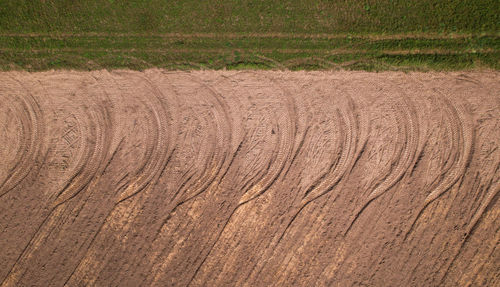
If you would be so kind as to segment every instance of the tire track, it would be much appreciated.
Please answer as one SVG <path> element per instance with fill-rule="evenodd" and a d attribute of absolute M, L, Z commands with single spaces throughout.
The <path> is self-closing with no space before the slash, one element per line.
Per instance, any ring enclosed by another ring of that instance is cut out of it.
<path fill-rule="evenodd" d="M 275 79 L 271 77 L 264 77 L 267 79 L 274 85 L 279 87 L 283 93 L 280 102 L 286 106 L 286 113 L 276 115 L 278 119 L 275 132 L 274 128 L 270 133 L 276 133 L 278 139 L 277 148 L 274 149 L 275 154 L 272 163 L 277 163 L 267 167 L 267 177 L 263 178 L 260 182 L 247 191 L 240 199 L 237 207 L 238 207 L 251 201 L 260 196 L 270 188 L 290 165 L 294 146 L 294 140 L 296 133 L 296 125 L 297 118 L 295 105 L 289 91 L 284 87 L 277 83 Z M 251 73 L 256 77 L 257 73 Z"/>
<path fill-rule="evenodd" d="M 12 160 L 13 165 L 5 168 L 5 174 L 1 174 L 3 179 L 0 185 L 0 197 L 5 193 L 9 192 L 1 188 L 14 176 L 13 172 L 17 170 L 23 158 L 26 154 L 26 150 L 28 149 L 29 141 L 29 130 L 27 131 L 25 130 L 30 128 L 28 127 L 25 119 L 29 117 L 25 115 L 20 117 L 17 115 L 24 115 L 25 110 L 19 107 L 18 101 L 12 98 L 18 98 L 16 97 L 9 97 L 5 96 L 7 105 L 9 106 L 9 110 L 16 116 L 16 120 L 15 120 L 17 128 L 16 127 L 18 142 L 18 146 L 16 150 L 14 158 Z M 7 165 L 7 163 L 4 164 Z"/>
<path fill-rule="evenodd" d="M 334 99 L 319 98 L 306 106 L 321 116 L 315 120 L 305 124 L 306 130 L 293 158 L 312 159 L 312 162 L 296 162 L 296 168 L 303 171 L 303 166 L 319 167 L 318 173 L 310 170 L 306 171 L 311 174 L 317 174 L 316 178 L 309 178 L 305 175 L 297 174 L 297 178 L 308 178 L 307 183 L 300 181 L 299 185 L 291 192 L 297 194 L 291 206 L 284 216 L 286 223 L 275 233 L 279 235 L 277 241 L 270 241 L 266 249 L 271 250 L 270 258 L 274 257 L 282 240 L 300 213 L 312 202 L 334 190 L 339 183 L 342 177 L 347 175 L 353 167 L 357 159 L 364 149 L 368 128 L 367 122 L 357 113 L 357 105 L 351 97 L 347 96 L 334 105 L 326 106 L 325 103 L 331 103 Z M 259 264 L 254 266 L 247 278 L 259 278 L 261 273 L 268 264 Z M 327 137 L 325 139 L 340 139 L 330 144 L 336 148 L 328 148 L 328 140 L 313 137 L 319 134 Z M 321 159 L 328 158 L 322 151 L 330 151 L 330 157 L 326 166 L 320 164 Z M 283 186 L 294 186 L 293 182 L 283 184 Z M 337 131 L 331 131 L 332 127 L 336 127 Z M 308 133 L 314 135 L 308 137 Z"/>
<path fill-rule="evenodd" d="M 38 100 L 34 96 L 26 79 L 22 79 L 17 75 L 7 74 L 8 78 L 15 82 L 20 89 L 20 96 L 16 96 L 22 108 L 18 112 L 20 116 L 20 125 L 18 130 L 23 135 L 19 138 L 24 138 L 24 142 L 21 143 L 21 151 L 18 163 L 11 169 L 11 173 L 0 186 L 0 199 L 18 186 L 25 180 L 29 180 L 34 182 L 39 178 L 39 174 L 44 164 L 47 155 L 45 139 L 45 119 Z M 29 242 L 21 249 L 19 248 L 15 251 L 20 251 L 19 255 L 11 258 L 16 258 L 12 265 L 7 267 L 5 276 L 1 282 L 5 282 L 29 245 Z M 31 190 L 32 186 L 22 186 L 24 188 L 17 190 L 15 197 L 19 196 L 24 197 L 27 191 Z M 30 82 L 40 84 L 31 74 L 23 74 L 29 77 Z M 39 194 L 35 192 L 29 195 L 39 199 Z M 40 227 L 34 229 L 37 233 Z M 40 214 L 41 207 L 36 213 Z M 46 91 L 37 91 L 43 94 Z M 24 239 L 21 244 L 24 245 Z M 23 235 L 31 235 L 24 233 Z"/>
<path fill-rule="evenodd" d="M 181 73 L 193 80 L 199 87 L 203 87 L 203 92 L 208 92 L 206 96 L 195 95 L 193 101 L 206 100 L 207 105 L 203 104 L 204 108 L 209 107 L 216 110 L 212 114 L 214 121 L 211 126 L 216 128 L 217 139 L 214 143 L 220 146 L 213 146 L 213 154 L 211 157 L 212 165 L 214 172 L 205 172 L 204 177 L 196 182 L 192 178 L 188 181 L 193 183 L 188 188 L 187 184 L 183 187 L 185 196 L 173 201 L 173 208 L 167 208 L 168 214 L 157 231 L 153 244 L 160 245 L 159 249 L 161 250 L 154 261 L 154 269 L 161 270 L 165 270 L 168 261 L 163 260 L 167 254 L 169 259 L 172 253 L 168 251 L 167 245 L 162 247 L 161 234 L 164 227 L 169 221 L 171 217 L 181 205 L 193 200 L 200 195 L 209 190 L 212 183 L 219 183 L 225 178 L 237 155 L 241 149 L 242 139 L 242 127 L 240 115 L 243 115 L 240 107 L 241 103 L 237 101 L 230 103 L 229 99 L 225 97 L 211 85 L 205 84 L 202 79 L 192 74 Z M 155 272 L 150 274 L 145 280 L 146 284 L 154 284 L 150 282 L 157 282 L 162 275 L 162 272 Z M 192 234 L 193 230 L 187 232 Z M 171 74 L 166 71 L 165 74 Z"/>
<path fill-rule="evenodd" d="M 167 221 L 170 213 L 182 203 L 183 198 L 186 199 L 186 193 L 192 193 L 189 189 L 189 182 L 195 181 L 194 177 L 197 177 L 194 173 L 189 175 L 190 171 L 196 170 L 195 166 L 197 163 L 193 163 L 193 158 L 199 158 L 198 162 L 202 166 L 197 166 L 198 169 L 203 167 L 203 162 L 212 156 L 205 154 L 198 149 L 199 146 L 194 149 L 189 148 L 189 141 L 194 139 L 182 137 L 188 131 L 193 130 L 191 127 L 185 126 L 182 122 L 178 129 L 179 138 L 173 143 L 177 146 L 172 147 L 175 151 L 172 156 L 169 167 L 165 167 L 165 173 L 170 175 L 168 181 L 173 183 L 171 186 L 173 197 L 169 198 L 166 204 L 165 211 L 161 213 L 165 215 Z M 177 117 L 188 119 L 191 118 L 190 111 L 195 111 L 198 105 L 203 111 L 205 104 L 200 103 L 201 99 L 197 97 L 197 101 L 185 103 L 185 107 L 188 107 L 188 110 L 184 112 L 179 111 Z M 134 253 L 139 248 L 150 249 L 149 242 L 140 242 L 142 237 L 139 235 L 142 233 L 137 231 L 138 238 L 131 240 L 126 244 L 131 247 L 127 251 L 127 253 Z M 210 131 L 204 136 L 206 141 L 200 145 L 207 147 L 213 146 L 218 142 L 211 139 L 209 135 Z M 191 160 L 187 164 L 181 166 L 177 165 L 180 159 L 187 160 L 182 156 L 188 156 Z M 169 82 L 168 86 L 175 94 L 179 93 L 173 85 Z M 157 229 L 155 226 L 162 220 L 150 223 L 153 229 Z M 219 137 L 219 144 L 228 140 L 223 137 Z M 220 167 L 223 162 L 219 158 L 215 165 Z M 206 170 L 205 176 L 215 176 Z M 207 183 L 198 181 L 194 184 L 206 185 Z M 208 125 L 208 129 L 217 128 L 213 125 Z M 154 244 L 155 238 L 159 235 L 159 230 L 151 243 Z M 148 265 L 155 259 L 152 259 L 144 263 Z M 201 132 L 195 126 L 194 131 Z M 160 203 L 165 198 L 158 198 Z M 161 230 L 162 226 L 165 222 L 162 223 L 158 229 Z M 180 104 L 176 109 L 183 108 Z M 225 134 L 231 135 L 226 129 Z M 182 98 L 183 103 L 188 99 Z M 219 145 L 217 152 L 222 148 Z M 204 122 L 203 118 L 201 121 L 193 121 Z M 220 135 L 222 132 L 216 132 Z M 200 190 L 203 191 L 203 185 Z M 156 77 L 155 74 L 150 76 Z M 182 141 L 184 138 L 186 142 Z M 195 196 L 198 192 L 196 190 Z M 140 229 L 143 227 L 137 227 Z M 204 150 L 203 146 L 201 149 Z"/>
<path fill-rule="evenodd" d="M 488 208 L 494 199 L 498 194 L 500 190 L 500 185 L 498 182 L 488 193 L 485 200 L 481 203 L 479 210 L 474 214 L 472 219 L 466 227 L 466 231 L 462 237 L 460 243 L 450 261 L 447 265 L 446 269 L 439 282 L 439 285 L 443 285 L 444 282 L 448 275 L 451 268 L 454 264 L 463 250 L 468 240 L 478 223 L 483 214 Z M 497 231 L 495 235 L 499 234 Z"/>
<path fill-rule="evenodd" d="M 109 149 L 110 143 L 108 136 L 111 134 L 110 129 L 109 115 L 108 111 L 94 107 L 90 107 L 88 115 L 90 131 L 96 132 L 92 136 L 91 142 L 85 146 L 83 155 L 79 160 L 77 164 L 77 169 L 64 187 L 58 192 L 54 201 L 53 208 L 56 208 L 61 205 L 70 200 L 76 196 L 89 185 L 91 181 L 97 177 L 99 168 L 103 167 Z"/>
<path fill-rule="evenodd" d="M 207 131 L 211 130 L 215 132 L 215 140 L 207 143 L 208 145 L 203 144 L 199 152 L 195 167 L 203 166 L 200 168 L 206 172 L 195 179 L 192 179 L 193 176 L 185 177 L 191 179 L 189 180 L 184 180 L 179 188 L 185 187 L 185 191 L 176 204 L 176 207 L 198 196 L 204 191 L 215 181 L 217 176 L 221 176 L 229 167 L 229 161 L 230 154 L 226 149 L 231 146 L 233 128 L 231 125 L 231 117 L 228 105 L 213 88 L 203 83 L 203 81 L 191 73 L 186 75 L 195 82 L 207 92 L 207 96 L 203 97 L 207 104 L 203 104 L 202 111 L 206 106 L 212 109 L 208 113 L 213 120 L 205 120 L 207 124 Z M 193 183 L 187 186 L 188 181 Z"/>
<path fill-rule="evenodd" d="M 22 125 L 18 116 L 19 112 L 17 110 L 10 97 L 8 97 L 0 107 L 0 138 L 4 139 L 1 147 L 0 145 L 0 158 L 4 159 L 3 165 L 0 165 L 0 183 L 3 183 L 9 176 L 9 172 L 19 161 L 22 155 L 22 149 L 20 147 L 23 143 Z M 9 94 L 9 91 L 1 88 L 0 93 L 2 97 Z"/>
<path fill-rule="evenodd" d="M 479 208 L 474 215 L 469 223 L 466 228 L 466 231 L 464 236 L 464 240 L 466 240 L 472 233 L 483 215 L 488 209 L 489 208 L 491 208 L 492 204 L 497 197 L 498 199 L 498 195 L 500 192 L 500 182 L 497 182 L 496 185 L 492 186 L 491 188 L 488 192 L 485 198 L 481 203 L 480 207 Z"/>
<path fill-rule="evenodd" d="M 242 161 L 238 166 L 245 167 L 243 171 L 242 170 L 228 171 L 235 172 L 228 176 L 231 178 L 242 178 L 235 181 L 237 185 L 231 184 L 227 187 L 222 187 L 221 191 L 238 191 L 240 198 L 237 205 L 230 208 L 229 214 L 224 224 L 218 233 L 214 241 L 210 246 L 207 253 L 203 258 L 189 281 L 188 285 L 190 285 L 208 258 L 229 223 L 239 208 L 265 193 L 276 181 L 282 172 L 292 153 L 293 146 L 290 139 L 294 138 L 295 128 L 295 109 L 290 97 L 284 91 L 278 105 L 284 104 L 286 112 L 284 114 L 270 109 L 263 109 L 268 114 L 258 115 L 252 115 L 256 112 L 255 108 L 260 96 L 263 102 L 260 106 L 267 106 L 266 92 L 258 92 L 261 84 L 254 86 L 257 91 L 248 97 L 249 101 L 246 105 L 249 109 L 247 111 L 245 126 L 246 130 L 243 140 L 235 153 L 233 160 Z M 257 147 L 266 145 L 265 141 L 265 136 L 271 134 L 277 138 L 273 148 L 267 152 L 259 151 Z M 228 80 L 234 80 L 237 76 L 241 76 L 247 73 L 238 73 Z M 262 163 L 262 158 L 265 158 L 267 154 L 271 154 L 268 160 Z M 268 81 L 274 83 L 272 78 L 263 77 Z M 270 121 L 267 117 L 270 115 L 274 117 Z M 250 154 L 250 159 L 244 159 Z M 256 83 L 265 82 L 266 81 L 262 80 Z M 286 128 L 280 128 L 283 124 Z M 266 127 L 272 129 L 266 131 Z M 224 183 L 224 177 L 220 181 Z M 247 128 L 256 126 L 257 128 Z M 254 99 L 255 103 L 251 100 Z"/>
<path fill-rule="evenodd" d="M 107 212 L 104 220 L 90 241 L 88 249 L 65 282 L 71 282 L 72 278 L 83 269 L 96 264 L 89 264 L 89 258 L 98 258 L 94 250 L 94 244 L 99 236 L 110 237 L 101 233 L 109 227 L 110 222 L 109 218 L 113 216 L 124 202 L 143 192 L 149 192 L 157 183 L 162 174 L 166 170 L 175 148 L 176 137 L 173 133 L 177 126 L 175 120 L 176 106 L 165 109 L 163 99 L 168 97 L 148 78 L 140 74 L 132 72 L 115 72 L 107 75 L 117 87 L 122 88 L 122 84 L 117 80 L 116 75 L 120 76 L 119 80 L 133 81 L 132 91 L 141 87 L 152 94 L 133 94 L 127 101 L 131 101 L 143 107 L 146 113 L 140 115 L 145 118 L 146 130 L 140 142 L 144 142 L 144 157 L 135 170 L 124 174 L 115 190 L 115 200 L 112 208 Z M 118 238 L 112 236 L 107 239 L 110 243 L 109 250 L 124 246 L 125 241 L 120 243 Z M 110 260 L 113 255 L 106 252 L 98 257 L 104 257 L 101 261 L 105 263 Z M 124 222 L 123 229 L 130 229 L 135 221 Z M 135 206 L 135 202 L 127 209 L 131 209 L 130 214 L 134 213 L 139 206 Z M 138 237 L 129 241 L 138 241 Z M 133 138 L 136 135 L 128 135 Z M 137 247 L 145 243 L 140 243 Z"/>
<path fill-rule="evenodd" d="M 167 164 L 169 159 L 173 152 L 173 145 L 174 139 L 172 130 L 176 127 L 170 126 L 173 123 L 168 121 L 168 112 L 166 111 L 161 98 L 165 98 L 161 91 L 147 77 L 139 76 L 149 87 L 153 95 L 144 100 L 148 110 L 150 124 L 147 126 L 151 128 L 147 137 L 146 159 L 144 165 L 140 168 L 132 181 L 121 194 L 116 204 L 118 204 L 138 194 L 148 186 L 153 185 L 158 179 Z"/>
<path fill-rule="evenodd" d="M 412 102 L 408 99 L 404 99 L 402 102 L 392 103 L 392 109 L 396 114 L 396 119 L 399 131 L 397 135 L 403 135 L 403 138 L 399 142 L 399 147 L 396 147 L 395 153 L 392 161 L 397 160 L 396 168 L 392 168 L 392 163 L 389 172 L 380 183 L 375 185 L 373 190 L 361 206 L 356 210 L 345 231 L 344 236 L 348 234 L 352 227 L 359 217 L 369 204 L 387 191 L 400 181 L 400 180 L 416 161 L 416 156 L 420 153 L 418 152 L 419 146 L 419 127 L 418 118 Z"/>
<path fill-rule="evenodd" d="M 348 168 L 348 159 L 354 159 L 353 153 L 355 149 L 351 146 L 353 142 L 353 124 L 347 116 L 337 109 L 335 118 L 341 130 L 339 130 L 341 141 L 336 143 L 337 150 L 334 154 L 338 157 L 331 159 L 325 172 L 305 186 L 300 186 L 297 191 L 301 196 L 299 204 L 291 208 L 292 212 L 291 218 L 280 235 L 276 244 L 279 244 L 292 224 L 300 213 L 305 207 L 316 199 L 331 191 L 339 181 L 342 175 L 346 173 Z M 325 146 L 320 146 L 314 145 L 322 141 L 318 140 L 313 140 L 313 155 L 302 155 L 305 157 L 314 158 L 319 156 L 317 149 L 325 149 Z M 305 148 L 306 151 L 308 149 L 307 144 Z"/>
<path fill-rule="evenodd" d="M 250 285 L 379 284 L 405 282 L 427 285 L 493 282 L 495 250 L 499 186 L 498 109 L 497 76 L 484 73 L 457 78 L 455 74 L 385 73 L 343 72 L 328 74 L 317 72 L 241 72 L 225 71 L 173 72 L 150 70 L 143 72 L 113 71 L 27 74 L 9 73 L 0 89 L 0 135 L 10 137 L 0 147 L 0 157 L 8 153 L 0 170 L 0 191 L 12 187 L 6 195 L 0 193 L 0 247 L 5 251 L 1 258 L 1 286 L 38 285 Z M 401 272 L 391 272 L 396 266 Z"/>
<path fill-rule="evenodd" d="M 61 107 L 56 108 L 56 110 L 63 110 L 57 114 L 56 119 L 57 125 L 62 125 L 65 127 L 61 130 L 53 130 L 49 131 L 51 135 L 50 141 L 51 145 L 47 158 L 47 163 L 50 175 L 58 184 L 54 186 L 53 191 L 45 191 L 50 192 L 51 197 L 58 196 L 70 185 L 72 181 L 82 173 L 91 155 L 91 150 L 89 146 L 87 137 L 90 136 L 88 119 L 90 119 L 90 114 L 80 110 L 78 106 L 73 106 L 69 103 L 66 103 Z M 68 107 L 74 111 L 71 112 L 64 112 L 64 107 Z M 71 149 L 77 150 L 75 154 Z M 64 120 L 59 120 L 60 117 Z M 57 104 L 51 103 L 55 106 Z"/>
<path fill-rule="evenodd" d="M 197 78 L 190 74 L 184 74 L 180 81 L 188 79 L 191 84 L 177 88 L 169 81 L 169 85 L 176 94 L 186 95 L 179 106 L 179 116 L 182 120 L 179 126 L 175 150 L 171 160 L 172 165 L 164 172 L 169 175 L 168 181 L 172 194 L 167 200 L 165 210 L 162 214 L 162 219 L 151 225 L 158 226 L 156 234 L 151 242 L 147 242 L 141 247 L 150 250 L 153 256 L 144 256 L 134 264 L 151 268 L 156 264 L 160 264 L 165 248 L 160 246 L 159 237 L 164 226 L 178 207 L 204 192 L 228 166 L 229 149 L 231 141 L 231 130 L 229 110 L 216 94 Z M 151 284 L 154 273 L 143 279 Z M 152 250 L 163 250 L 157 253 Z M 202 87 L 202 94 L 199 93 Z"/>
<path fill-rule="evenodd" d="M 443 179 L 436 186 L 432 187 L 432 191 L 427 196 L 424 201 L 420 206 L 412 219 L 409 227 L 404 236 L 404 242 L 415 228 L 415 225 L 421 215 L 427 206 L 447 191 L 463 177 L 471 158 L 472 153 L 473 135 L 472 121 L 461 104 L 457 104 L 457 102 L 449 100 L 446 95 L 439 93 L 440 97 L 435 100 L 442 103 L 443 111 L 448 115 L 452 136 L 452 143 L 458 146 L 454 149 L 459 151 L 458 158 L 453 158 L 453 164 L 447 173 L 442 175 Z"/>
<path fill-rule="evenodd" d="M 16 114 L 20 115 L 21 126 L 17 129 L 22 133 L 22 140 L 15 159 L 15 164 L 9 171 L 7 176 L 0 185 L 0 199 L 16 187 L 22 180 L 26 178 L 33 168 L 37 166 L 40 167 L 42 154 L 42 147 L 44 132 L 44 121 L 42 112 L 38 103 L 29 90 L 21 81 L 11 76 L 10 77 L 27 93 L 22 96 L 16 97 L 22 108 L 13 108 L 17 110 Z"/>
<path fill-rule="evenodd" d="M 22 279 L 24 273 L 23 269 L 32 258 L 36 256 L 36 253 L 47 239 L 54 229 L 61 223 L 60 220 L 67 208 L 61 208 L 66 203 L 78 195 L 87 188 L 91 181 L 95 179 L 99 169 L 104 163 L 109 147 L 106 138 L 109 133 L 110 126 L 107 108 L 103 105 L 99 105 L 92 102 L 88 108 L 89 127 L 89 131 L 93 133 L 89 142 L 84 148 L 85 152 L 81 162 L 76 165 L 77 170 L 62 189 L 58 191 L 49 207 L 49 213 L 38 227 L 34 234 L 17 259 L 9 271 L 2 284 L 11 285 Z M 43 88 L 41 82 L 38 83 Z"/>
<path fill-rule="evenodd" d="M 234 181 L 238 182 L 237 186 L 230 186 L 226 188 L 229 190 L 240 190 L 241 196 L 239 202 L 241 204 L 254 198 L 272 182 L 274 182 L 286 162 L 287 155 L 290 154 L 291 145 L 289 138 L 293 138 L 293 132 L 294 126 L 290 119 L 289 114 L 293 114 L 293 104 L 290 104 L 290 100 L 286 95 L 279 101 L 285 104 L 287 112 L 283 114 L 274 110 L 272 107 L 265 109 L 264 113 L 257 110 L 257 104 L 261 101 L 268 106 L 268 100 L 265 93 L 261 92 L 255 92 L 254 99 L 241 99 L 239 104 L 248 107 L 246 115 L 242 117 L 246 120 L 244 128 L 246 134 L 234 137 L 239 143 L 237 148 L 231 161 L 234 166 L 235 160 L 242 161 L 241 157 L 249 156 L 247 164 L 243 165 L 244 170 L 237 170 L 225 172 L 221 181 L 226 177 L 233 177 L 228 175 L 228 172 L 232 172 L 236 177 L 241 177 L 242 181 Z M 275 146 L 271 150 L 267 160 L 263 160 L 258 155 L 263 153 L 262 149 L 265 145 L 262 143 L 270 134 L 276 139 Z M 227 79 L 233 81 L 238 76 L 244 76 L 247 72 L 240 72 Z M 265 85 L 253 87 L 257 89 L 270 87 Z M 252 170 L 257 170 L 256 174 L 252 175 Z M 255 168 L 259 165 L 266 168 Z M 263 77 L 268 81 L 272 79 Z"/>
<path fill-rule="evenodd" d="M 89 185 L 91 181 L 95 180 L 99 177 L 100 171 L 103 172 L 109 159 L 112 155 L 110 152 L 113 140 L 114 140 L 111 116 L 111 112 L 108 106 L 110 99 L 106 96 L 107 100 L 95 99 L 88 103 L 86 115 L 79 114 L 81 117 L 88 120 L 86 124 L 77 118 L 77 123 L 82 127 L 89 127 L 86 131 L 89 136 L 84 148 L 86 156 L 79 157 L 77 166 L 77 170 L 63 189 L 59 191 L 54 202 L 54 208 L 70 200 L 76 196 Z M 92 80 L 99 84 L 96 78 L 92 76 Z"/>

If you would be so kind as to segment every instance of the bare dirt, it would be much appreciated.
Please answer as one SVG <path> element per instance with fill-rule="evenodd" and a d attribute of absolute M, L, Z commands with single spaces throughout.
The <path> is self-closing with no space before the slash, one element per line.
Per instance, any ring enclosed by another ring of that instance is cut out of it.
<path fill-rule="evenodd" d="M 0 281 L 3 286 L 187 286 L 470 286 L 500 286 L 500 74 L 496 72 L 453 73 L 277 72 L 224 71 L 174 72 L 151 70 L 143 72 L 122 71 L 17 73 L 0 73 Z"/>

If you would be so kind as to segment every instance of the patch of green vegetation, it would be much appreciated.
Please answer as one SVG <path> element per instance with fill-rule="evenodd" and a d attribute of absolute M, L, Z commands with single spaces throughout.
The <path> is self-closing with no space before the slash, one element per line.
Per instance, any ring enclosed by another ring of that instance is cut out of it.
<path fill-rule="evenodd" d="M 441 1 L 421 0 L 365 0 L 361 1 L 327 0 L 311 1 L 287 0 L 283 1 L 269 0 L 193 1 L 127 0 L 0 0 L 0 70 L 23 69 L 32 71 L 63 68 L 82 69 L 116 68 L 143 69 L 153 67 L 172 69 L 330 69 L 404 70 L 409 69 L 424 70 L 499 69 L 500 33 L 500 5 L 497 0 L 445 0 Z"/>
<path fill-rule="evenodd" d="M 497 0 L 365 0 L 361 1 L 327 0 L 308 1 L 298 0 L 235 0 L 227 1 L 211 0 L 203 1 L 193 0 L 173 1 L 151 0 L 2 0 L 0 7 L 0 32 L 125 32 L 185 33 L 202 32 L 260 32 L 317 33 L 397 33 L 420 32 L 495 32 L 499 30 L 500 16 L 500 6 Z"/>
<path fill-rule="evenodd" d="M 0 48 L 21 50 L 42 49 L 105 50 L 125 50 L 140 49 L 144 50 L 165 49 L 192 49 L 201 50 L 226 49 L 267 50 L 271 49 L 328 50 L 340 49 L 377 51 L 384 50 L 436 49 L 446 49 L 456 51 L 487 49 L 500 49 L 500 42 L 498 36 L 487 36 L 451 38 L 438 38 L 434 39 L 422 38 L 387 39 L 375 39 L 359 37 L 324 38 L 295 38 L 291 37 L 269 38 L 254 37 L 236 38 L 212 37 L 190 37 L 184 38 L 180 36 L 172 37 L 150 36 L 68 36 L 64 37 L 54 36 L 0 36 Z"/>
<path fill-rule="evenodd" d="M 273 69 L 306 70 L 334 70 L 338 69 L 357 70 L 372 70 L 376 71 L 391 70 L 434 70 L 445 71 L 449 70 L 490 69 L 500 69 L 499 60 L 500 52 L 466 53 L 422 54 L 393 54 L 376 52 L 362 53 L 345 53 L 333 54 L 326 52 L 309 52 L 281 53 L 276 51 L 263 53 L 241 52 L 237 57 L 232 50 L 208 52 L 204 51 L 181 52 L 164 52 L 160 51 L 152 52 L 134 51 L 112 52 L 100 51 L 80 53 L 53 51 L 42 51 L 38 52 L 24 51 L 9 51 L 0 53 L 0 70 L 21 70 L 34 71 L 54 69 L 71 69 L 84 70 L 125 68 L 139 70 L 155 67 L 170 69 L 190 70 L 205 69 Z"/>

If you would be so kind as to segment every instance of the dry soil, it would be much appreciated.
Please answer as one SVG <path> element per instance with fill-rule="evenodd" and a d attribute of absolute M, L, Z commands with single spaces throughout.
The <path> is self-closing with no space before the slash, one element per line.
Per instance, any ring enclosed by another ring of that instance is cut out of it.
<path fill-rule="evenodd" d="M 0 281 L 2 286 L 143 286 L 415 286 L 500 285 L 500 72 L 435 73 L 299 72 L 210 71 L 180 72 L 149 70 L 143 72 L 121 71 L 70 72 L 58 71 L 38 73 L 0 72 Z"/>

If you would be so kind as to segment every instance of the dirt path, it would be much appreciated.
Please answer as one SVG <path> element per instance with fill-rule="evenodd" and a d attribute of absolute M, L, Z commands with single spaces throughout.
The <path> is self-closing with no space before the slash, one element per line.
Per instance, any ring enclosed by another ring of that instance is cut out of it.
<path fill-rule="evenodd" d="M 109 286 L 436 286 L 495 286 L 499 284 L 500 192 L 500 74 L 496 72 L 421 73 L 200 71 L 191 73 L 148 70 L 144 72 L 120 71 L 71 72 L 57 71 L 38 73 L 12 72 L 0 73 L 0 268 L 0 286 Z"/>

